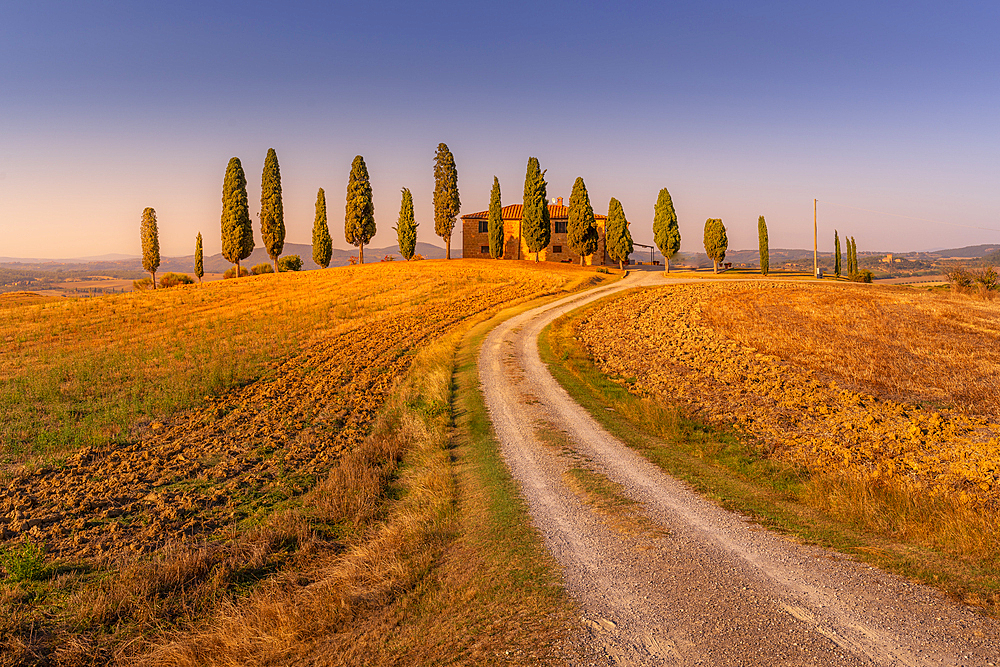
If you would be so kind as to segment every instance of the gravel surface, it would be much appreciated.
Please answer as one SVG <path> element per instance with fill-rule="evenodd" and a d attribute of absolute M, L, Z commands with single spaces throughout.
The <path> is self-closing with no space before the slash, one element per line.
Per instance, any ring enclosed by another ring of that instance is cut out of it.
<path fill-rule="evenodd" d="M 485 340 L 478 363 L 482 388 L 504 456 L 527 501 L 535 523 L 562 568 L 566 586 L 582 607 L 581 635 L 599 665 L 941 665 L 974 667 L 1000 665 L 999 623 L 928 588 L 914 584 L 825 549 L 798 544 L 709 503 L 611 436 L 556 383 L 538 356 L 537 335 L 548 323 L 574 308 L 618 290 L 668 282 L 663 272 L 634 272 L 618 284 L 567 298 L 517 316 L 496 328 Z M 566 469 L 582 464 L 618 483 L 666 533 L 633 535 L 621 532 L 586 505 L 562 480 Z M 539 429 L 561 431 L 572 445 L 560 448 L 536 435 Z"/>

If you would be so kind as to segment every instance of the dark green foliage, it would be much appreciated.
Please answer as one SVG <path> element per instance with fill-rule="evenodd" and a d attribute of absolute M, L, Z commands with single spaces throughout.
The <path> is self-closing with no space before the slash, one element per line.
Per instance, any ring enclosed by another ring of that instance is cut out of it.
<path fill-rule="evenodd" d="M 222 254 L 225 259 L 239 267 L 239 262 L 249 257 L 255 246 L 249 213 L 246 187 L 247 181 L 239 158 L 233 157 L 229 162 L 225 176 L 222 200 L 223 206 L 221 221 L 222 235 Z M 244 275 L 241 270 L 239 275 Z"/>
<path fill-rule="evenodd" d="M 838 231 L 835 229 L 835 243 L 834 272 L 836 277 L 841 277 L 842 270 L 841 247 Z"/>
<path fill-rule="evenodd" d="M 203 247 L 202 236 L 200 232 L 199 232 L 196 238 L 196 245 L 194 263 L 194 272 L 200 284 L 204 275 Z"/>
<path fill-rule="evenodd" d="M 571 249 L 580 256 L 580 263 L 582 267 L 585 262 L 585 257 L 592 255 L 597 251 L 599 237 L 596 226 L 595 216 L 584 181 L 581 177 L 577 177 L 572 188 L 569 207 L 567 230 L 567 242 Z"/>
<path fill-rule="evenodd" d="M 283 210 L 280 171 L 276 153 L 273 148 L 269 148 L 265 160 L 262 174 L 260 219 L 263 242 L 275 268 L 277 267 L 277 260 L 282 251 L 285 235 L 285 228 L 283 220 Z"/>
<path fill-rule="evenodd" d="M 16 582 L 24 582 L 39 579 L 45 570 L 44 548 L 30 542 L 24 542 L 19 545 L 13 545 L 4 549 L 0 550 L 0 565 L 6 573 L 8 578 Z"/>
<path fill-rule="evenodd" d="M 157 221 L 155 212 L 153 208 L 148 207 L 143 210 L 141 221 L 142 262 L 144 270 L 150 273 L 152 277 L 152 283 L 155 289 L 155 274 L 160 262 Z"/>
<path fill-rule="evenodd" d="M 669 273 L 669 262 L 680 249 L 681 241 L 677 217 L 668 188 L 661 188 L 654 210 L 654 219 L 653 223 L 654 241 L 665 259 L 665 271 Z"/>
<path fill-rule="evenodd" d="M 857 271 L 850 275 L 850 279 L 854 282 L 871 283 L 873 279 L 873 273 L 868 270 L 860 270 L 862 271 Z"/>
<path fill-rule="evenodd" d="M 614 261 L 618 262 L 620 269 L 624 269 L 624 263 L 628 261 L 630 255 L 633 250 L 633 244 L 628 225 L 621 203 L 615 198 L 611 197 L 606 225 L 606 235 L 605 240 L 608 256 Z"/>
<path fill-rule="evenodd" d="M 133 280 L 133 291 L 143 291 L 153 289 L 153 283 L 150 277 L 146 277 L 137 280 Z"/>
<path fill-rule="evenodd" d="M 271 264 L 266 262 L 262 262 L 254 266 L 249 270 L 252 275 L 261 275 L 266 274 L 275 273 L 274 268 Z"/>
<path fill-rule="evenodd" d="M 347 188 L 345 223 L 345 237 L 349 243 L 359 248 L 359 263 L 363 263 L 363 246 L 369 243 L 376 232 L 376 225 L 374 217 L 374 207 L 371 187 L 367 168 L 362 156 L 358 155 L 354 158 Z"/>
<path fill-rule="evenodd" d="M 332 239 L 330 235 L 328 226 L 325 193 L 323 188 L 319 188 L 315 208 L 315 216 L 312 240 L 313 261 L 324 269 L 328 267 L 332 256 Z"/>
<path fill-rule="evenodd" d="M 504 250 L 505 236 L 502 215 L 501 190 L 499 182 L 497 177 L 495 176 L 490 200 L 488 218 L 488 233 L 490 253 L 491 257 L 495 259 L 503 258 Z"/>
<path fill-rule="evenodd" d="M 446 241 L 446 259 L 450 259 L 450 243 L 453 230 L 461 205 L 458 187 L 458 174 L 454 158 L 446 144 L 440 142 L 435 156 L 434 165 L 435 187 L 433 197 L 435 216 L 435 233 Z"/>
<path fill-rule="evenodd" d="M 225 271 L 223 275 L 223 279 L 231 279 L 236 277 L 236 272 L 238 268 L 240 277 L 245 277 L 250 275 L 250 271 L 249 271 L 244 267 L 238 265 L 231 267 Z"/>
<path fill-rule="evenodd" d="M 529 251 L 535 254 L 535 261 L 538 262 L 538 253 L 543 249 L 548 246 L 551 239 L 551 224 L 547 201 L 546 182 L 544 178 L 545 172 L 541 170 L 538 158 L 530 157 L 528 162 L 524 187 L 523 204 L 523 211 L 521 225 L 521 231 L 522 237 Z"/>
<path fill-rule="evenodd" d="M 769 272 L 769 242 L 766 222 L 764 216 L 759 216 L 758 223 L 759 247 L 760 266 L 762 275 L 767 276 Z"/>
<path fill-rule="evenodd" d="M 713 262 L 714 268 L 714 272 L 718 273 L 719 264 L 724 261 L 728 245 L 728 240 L 725 228 L 721 219 L 707 219 L 704 231 L 704 245 L 706 253 Z"/>
<path fill-rule="evenodd" d="M 302 270 L 303 261 L 299 255 L 290 255 L 282 257 L 278 261 L 278 270 L 281 272 L 297 272 Z"/>
<path fill-rule="evenodd" d="M 418 224 L 415 223 L 413 201 L 411 191 L 407 188 L 402 188 L 401 206 L 397 226 L 393 228 L 397 231 L 397 237 L 400 254 L 408 261 L 412 258 L 415 252 Z"/>
<path fill-rule="evenodd" d="M 160 286 L 164 288 L 174 287 L 179 285 L 194 284 L 194 279 L 187 274 L 169 272 L 160 279 Z"/>
<path fill-rule="evenodd" d="M 853 237 L 848 238 L 848 275 L 852 276 L 857 273 L 859 269 L 857 255 L 856 244 Z"/>

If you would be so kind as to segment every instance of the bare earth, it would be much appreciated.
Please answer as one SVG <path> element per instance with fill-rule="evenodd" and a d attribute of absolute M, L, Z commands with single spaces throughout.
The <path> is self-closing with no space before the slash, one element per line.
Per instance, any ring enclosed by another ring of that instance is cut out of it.
<path fill-rule="evenodd" d="M 571 309 L 620 289 L 666 283 L 663 271 L 635 272 L 616 285 L 560 300 L 511 319 L 494 330 L 485 341 L 479 359 L 481 386 L 505 457 L 528 503 L 534 521 L 563 569 L 565 584 L 582 609 L 581 626 L 599 665 L 940 665 L 977 667 L 1000 664 L 1000 624 L 973 609 L 956 604 L 938 592 L 875 569 L 828 550 L 796 543 L 709 503 L 612 437 L 561 389 L 538 358 L 537 335 L 549 323 Z M 566 469 L 582 465 L 618 483 L 664 531 L 627 532 L 593 511 L 563 482 Z M 565 434 L 567 446 L 552 446 L 551 432 Z M 538 438 L 538 431 L 549 432 L 549 438 Z"/>

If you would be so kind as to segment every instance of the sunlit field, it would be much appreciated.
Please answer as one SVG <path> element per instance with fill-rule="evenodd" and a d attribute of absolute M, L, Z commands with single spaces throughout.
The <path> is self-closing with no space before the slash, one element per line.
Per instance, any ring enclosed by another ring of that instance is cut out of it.
<path fill-rule="evenodd" d="M 445 449 L 450 418 L 451 362 L 457 332 L 511 304 L 602 280 L 591 270 L 525 263 L 423 261 L 271 275 L 83 300 L 41 300 L 21 295 L 4 303 L 0 323 L 0 398 L 3 489 L 0 496 L 0 557 L 7 577 L 0 585 L 0 664 L 101 664 L 128 662 L 153 650 L 162 664 L 207 664 L 227 635 L 277 632 L 264 644 L 251 642 L 235 663 L 300 646 L 350 621 L 356 590 L 386 591 L 413 579 L 411 559 L 420 560 L 423 534 L 451 504 Z M 294 597 L 323 570 L 330 584 L 311 602 Z M 286 599 L 285 626 L 267 614 Z M 413 503 L 385 504 L 415 492 Z M 285 580 L 281 573 L 308 571 L 313 573 Z M 318 619 L 318 607 L 339 610 Z"/>

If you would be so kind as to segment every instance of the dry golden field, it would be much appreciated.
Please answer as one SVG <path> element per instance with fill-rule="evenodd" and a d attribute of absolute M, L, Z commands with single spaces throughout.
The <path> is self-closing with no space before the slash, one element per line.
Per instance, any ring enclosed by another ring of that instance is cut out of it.
<path fill-rule="evenodd" d="M 749 282 L 691 286 L 674 286 L 631 293 L 595 309 L 578 327 L 578 334 L 602 370 L 623 382 L 634 393 L 679 405 L 691 415 L 742 434 L 772 458 L 811 473 L 814 504 L 853 521 L 964 554 L 996 558 L 1000 519 L 1000 304 L 941 293 L 935 294 L 903 288 Z"/>
<path fill-rule="evenodd" d="M 173 648 L 157 648 L 157 664 L 240 663 L 283 652 L 298 639 L 289 619 L 304 625 L 302 633 L 334 631 L 350 620 L 354 580 L 367 577 L 377 591 L 395 584 L 393 550 L 418 549 L 407 538 L 419 521 L 411 517 L 379 538 L 370 526 L 391 520 L 386 502 L 404 491 L 406 476 L 419 477 L 419 466 L 400 477 L 400 464 L 426 440 L 424 458 L 444 457 L 441 441 L 449 418 L 450 356 L 441 351 L 432 373 L 426 359 L 419 372 L 436 380 L 414 378 L 387 413 L 388 401 L 421 354 L 469 324 L 510 304 L 599 280 L 592 272 L 522 263 L 462 261 L 383 264 L 315 272 L 281 274 L 85 300 L 8 299 L 0 326 L 0 457 L 0 557 L 9 577 L 0 586 L 0 664 L 103 664 L 129 662 L 174 636 Z M 221 660 L 218 644 L 238 625 L 244 639 L 265 632 L 262 625 L 284 634 Z M 323 556 L 311 574 L 342 583 L 324 598 L 287 592 L 312 584 L 310 577 L 280 578 Z M 232 606 L 267 581 L 280 581 L 248 611 Z M 229 609 L 192 640 L 172 633 L 194 631 L 221 608 Z M 320 603 L 339 607 L 335 621 L 313 618 Z M 365 564 L 375 548 L 387 572 Z M 341 553 L 349 562 L 330 569 Z M 285 614 L 285 626 L 268 614 Z"/>

